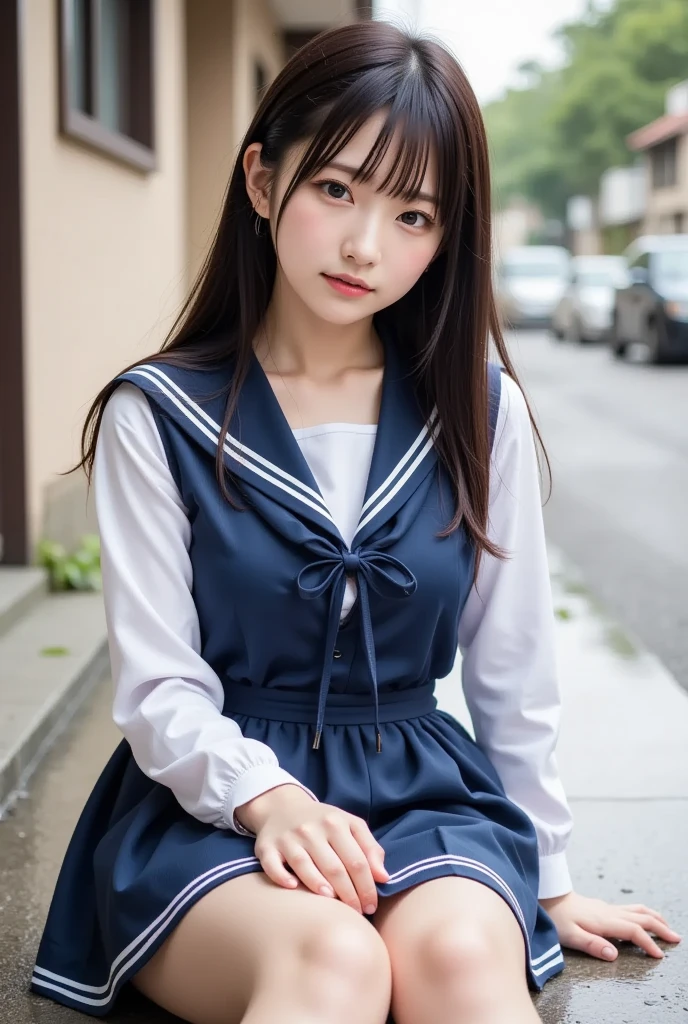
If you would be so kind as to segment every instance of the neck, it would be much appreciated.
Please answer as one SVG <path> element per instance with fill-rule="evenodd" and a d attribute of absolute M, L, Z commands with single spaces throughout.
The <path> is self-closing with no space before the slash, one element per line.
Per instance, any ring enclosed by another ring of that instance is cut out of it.
<path fill-rule="evenodd" d="M 348 369 L 368 369 L 379 367 L 382 361 L 382 345 L 373 327 L 372 316 L 347 324 L 334 324 L 319 317 L 311 311 L 290 286 L 278 269 L 275 284 L 268 309 L 254 344 L 257 357 L 262 364 L 272 365 L 282 373 L 323 379 L 332 378 Z"/>

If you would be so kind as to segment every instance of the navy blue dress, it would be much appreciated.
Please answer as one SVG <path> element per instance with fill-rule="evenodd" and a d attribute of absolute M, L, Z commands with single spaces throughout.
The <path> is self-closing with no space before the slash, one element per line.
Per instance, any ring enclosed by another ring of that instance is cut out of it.
<path fill-rule="evenodd" d="M 496 891 L 514 912 L 526 942 L 525 970 L 530 988 L 538 990 L 565 965 L 553 922 L 538 903 L 538 852 L 535 830 L 528 816 L 507 798 L 495 769 L 469 734 L 450 714 L 437 709 L 433 681 L 450 673 L 456 654 L 459 617 L 472 585 L 475 549 L 463 529 L 439 538 L 454 503 L 433 444 L 434 421 L 426 423 L 416 401 L 408 369 L 394 344 L 387 344 L 379 423 L 363 509 L 351 548 L 342 540 L 259 363 L 254 359 L 223 449 L 247 510 L 234 512 L 220 495 L 215 476 L 215 455 L 226 399 L 229 369 L 191 371 L 152 362 L 120 377 L 144 390 L 155 416 L 170 468 L 191 519 L 193 594 L 200 621 L 203 657 L 223 681 L 225 714 L 234 718 L 245 735 L 271 746 L 282 767 L 324 801 L 363 817 L 384 849 L 389 882 L 377 886 L 381 899 L 432 878 L 452 875 L 474 879 Z M 147 777 L 136 765 L 127 741 L 122 741 L 105 767 L 78 822 L 62 866 L 38 954 L 32 987 L 36 992 L 97 1017 L 109 1012 L 122 985 L 148 961 L 190 907 L 213 887 L 241 874 L 262 870 L 251 837 L 200 822 L 182 809 L 169 789 Z M 348 616 L 339 623 L 347 574 L 355 574 L 358 597 Z M 489 366 L 492 436 L 499 404 L 500 371 Z"/>

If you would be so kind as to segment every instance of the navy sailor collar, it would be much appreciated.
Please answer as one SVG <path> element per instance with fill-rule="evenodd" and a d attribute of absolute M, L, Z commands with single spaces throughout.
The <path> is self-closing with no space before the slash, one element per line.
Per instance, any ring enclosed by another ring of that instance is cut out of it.
<path fill-rule="evenodd" d="M 259 360 L 254 355 L 223 445 L 227 467 L 245 484 L 256 489 L 328 535 L 343 549 L 347 550 Z M 354 552 L 402 507 L 438 461 L 433 442 L 438 429 L 435 413 L 426 424 L 416 397 L 411 372 L 394 342 L 383 337 L 385 356 L 379 421 L 363 505 L 351 548 Z M 143 389 L 203 448 L 215 454 L 227 397 L 227 371 L 194 370 L 152 362 L 137 366 L 121 376 Z"/>

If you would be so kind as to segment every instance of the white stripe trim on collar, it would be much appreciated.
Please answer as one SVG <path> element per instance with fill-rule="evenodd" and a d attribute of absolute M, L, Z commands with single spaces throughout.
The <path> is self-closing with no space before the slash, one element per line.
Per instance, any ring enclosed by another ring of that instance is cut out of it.
<path fill-rule="evenodd" d="M 428 453 L 432 448 L 440 429 L 438 423 L 426 443 L 404 474 L 400 478 L 395 485 L 376 506 L 370 510 L 366 516 L 360 520 L 357 529 L 357 533 L 373 519 L 394 497 L 412 475 Z M 400 470 L 423 438 L 428 436 L 429 431 L 427 425 L 404 457 L 398 464 L 382 486 L 378 490 L 376 494 L 380 493 Z M 371 496 L 362 511 L 362 515 L 366 508 L 375 496 Z"/>
<path fill-rule="evenodd" d="M 275 475 L 279 476 L 301 490 L 310 497 L 323 505 L 327 509 L 325 502 L 321 494 L 288 473 L 239 441 L 227 432 L 226 437 L 227 441 L 243 454 L 264 467 Z M 186 402 L 193 411 L 215 430 L 219 439 L 221 427 L 166 374 L 153 364 L 145 364 L 130 371 L 145 370 L 155 374 L 167 383 L 182 400 Z"/>
<path fill-rule="evenodd" d="M 435 408 L 427 424 L 424 425 L 414 442 L 381 485 L 368 499 L 364 504 L 361 511 L 362 517 L 367 510 L 390 485 L 406 464 L 419 446 L 428 435 L 429 429 L 434 423 L 438 414 Z"/>
<path fill-rule="evenodd" d="M 331 523 L 336 526 L 321 496 L 289 474 L 277 467 L 227 435 L 231 442 L 224 440 L 223 450 L 237 462 L 317 512 Z M 219 435 L 203 424 L 162 382 L 145 370 L 136 368 L 128 372 L 149 380 L 204 434 L 216 444 L 219 444 Z M 307 497 L 285 484 L 275 476 L 255 465 L 248 458 L 236 451 L 232 444 L 241 451 L 250 453 L 250 457 L 272 468 L 282 476 L 318 499 L 320 504 L 316 504 Z M 217 429 L 217 425 L 213 420 L 166 377 L 162 375 L 170 384 L 199 415 Z"/>

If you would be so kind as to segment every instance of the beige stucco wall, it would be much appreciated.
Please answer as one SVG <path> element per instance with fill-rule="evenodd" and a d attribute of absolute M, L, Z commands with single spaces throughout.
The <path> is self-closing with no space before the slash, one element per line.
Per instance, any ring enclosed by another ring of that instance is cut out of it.
<path fill-rule="evenodd" d="M 254 63 L 259 60 L 265 71 L 268 83 L 275 77 L 285 60 L 281 34 L 266 0 L 188 0 L 188 129 L 189 149 L 188 212 L 189 262 L 192 274 L 199 268 L 207 251 L 217 224 L 224 195 L 242 138 L 257 108 L 254 78 Z"/>
<path fill-rule="evenodd" d="M 684 230 L 688 232 L 688 134 L 678 139 L 677 170 L 677 185 L 656 189 L 652 188 L 650 159 L 647 160 L 648 188 L 648 201 L 644 227 L 646 233 L 674 233 L 673 220 L 675 213 L 683 212 Z"/>
<path fill-rule="evenodd" d="M 186 133 L 185 0 L 167 0 L 157 4 L 155 92 L 158 170 L 146 175 L 58 135 L 56 2 L 25 0 L 23 7 L 23 250 L 28 498 L 32 541 L 42 532 L 45 498 L 51 511 L 47 532 L 80 533 L 82 525 L 75 516 L 84 506 L 70 499 L 82 486 L 76 475 L 60 480 L 56 476 L 76 459 L 81 425 L 91 399 L 119 369 L 158 346 L 185 291 L 187 281 L 185 137 Z"/>

